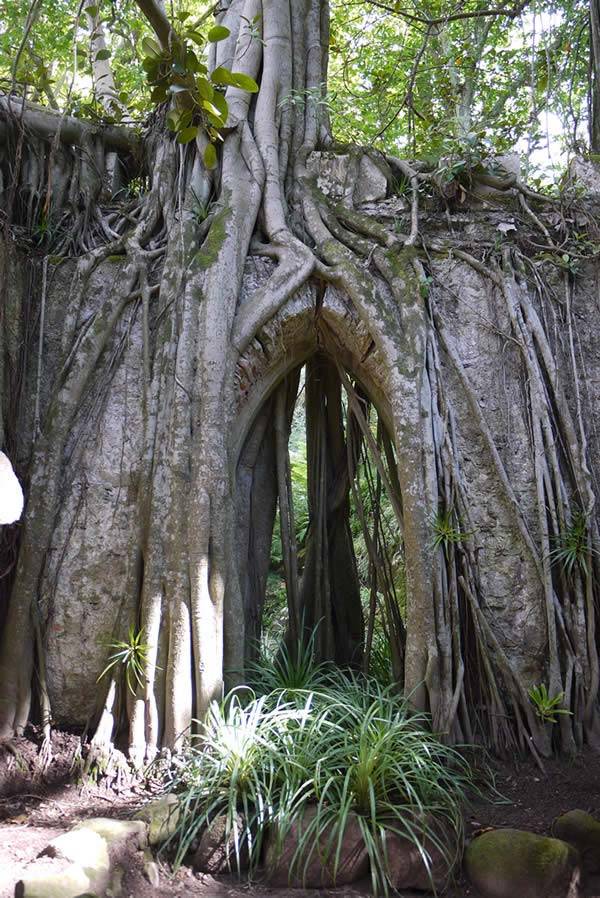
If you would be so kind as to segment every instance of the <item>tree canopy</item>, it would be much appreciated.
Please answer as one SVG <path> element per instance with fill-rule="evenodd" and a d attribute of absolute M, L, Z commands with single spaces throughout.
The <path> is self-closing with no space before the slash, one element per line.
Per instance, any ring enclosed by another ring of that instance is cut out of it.
<path fill-rule="evenodd" d="M 532 177 L 542 169 L 559 171 L 566 154 L 600 149 L 592 136 L 598 23 L 595 0 L 570 0 L 505 3 L 474 0 L 459 4 L 452 0 L 332 0 L 329 51 L 329 83 L 318 99 L 331 118 L 335 137 L 341 141 L 370 145 L 389 153 L 457 166 L 473 163 L 491 153 L 520 151 Z M 154 32 L 135 2 L 72 3 L 67 0 L 21 0 L 8 6 L 0 30 L 0 79 L 4 90 L 12 89 L 34 101 L 85 118 L 141 124 L 156 103 L 164 101 L 166 94 L 152 78 L 157 57 Z M 194 79 L 203 79 L 203 60 L 214 7 L 201 0 L 176 0 L 165 7 L 175 32 L 184 40 Z M 308 98 L 291 93 L 278 99 L 279 104 L 301 105 Z M 184 58 L 168 60 L 177 76 L 187 71 Z M 199 85 L 210 102 L 222 94 Z M 111 80 L 112 102 L 106 103 L 106 80 Z M 222 108 L 207 111 L 218 121 L 224 112 Z M 550 154 L 538 152 L 550 144 Z"/>

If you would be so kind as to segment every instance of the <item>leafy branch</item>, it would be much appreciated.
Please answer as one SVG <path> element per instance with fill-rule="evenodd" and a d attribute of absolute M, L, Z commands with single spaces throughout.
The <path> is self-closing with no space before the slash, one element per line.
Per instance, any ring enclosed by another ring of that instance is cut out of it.
<path fill-rule="evenodd" d="M 142 42 L 144 57 L 142 63 L 148 83 L 152 88 L 151 99 L 156 105 L 171 100 L 171 107 L 167 117 L 167 124 L 180 144 L 185 144 L 195 139 L 199 133 L 204 133 L 209 141 L 204 152 L 204 162 L 207 168 L 214 168 L 217 161 L 216 142 L 222 139 L 222 131 L 226 126 L 228 115 L 228 106 L 224 91 L 229 85 L 255 94 L 258 90 L 258 86 L 252 77 L 242 72 L 234 72 L 220 65 L 210 73 L 203 59 L 207 45 L 225 40 L 230 36 L 229 29 L 222 25 L 213 25 L 206 34 L 199 30 L 198 22 L 185 26 L 189 13 L 179 13 L 180 32 L 172 30 L 167 43 L 162 45 L 152 38 L 146 37 Z"/>

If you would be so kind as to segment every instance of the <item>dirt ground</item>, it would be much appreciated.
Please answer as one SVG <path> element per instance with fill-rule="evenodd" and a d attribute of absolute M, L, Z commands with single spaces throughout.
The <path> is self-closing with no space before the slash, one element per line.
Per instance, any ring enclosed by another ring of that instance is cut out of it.
<path fill-rule="evenodd" d="M 58 733 L 54 736 L 53 759 L 43 776 L 37 771 L 37 747 L 33 739 L 16 740 L 9 751 L 0 747 L 0 898 L 12 898 L 21 871 L 49 841 L 82 819 L 93 816 L 128 817 L 149 798 L 147 791 L 139 787 L 115 789 L 103 785 L 82 787 L 73 776 L 72 763 L 80 743 L 76 736 Z M 549 835 L 553 818 L 573 808 L 582 808 L 600 817 L 600 756 L 586 752 L 574 759 L 556 759 L 547 762 L 545 776 L 531 761 L 495 762 L 496 789 L 503 797 L 492 802 L 477 799 L 466 812 L 467 837 L 484 827 L 515 827 Z M 171 898 L 185 895 L 191 898 L 363 898 L 369 894 L 368 883 L 329 891 L 270 889 L 260 884 L 242 885 L 226 877 L 215 878 L 183 869 L 173 876 L 167 864 L 160 861 L 160 886 L 152 888 L 132 859 L 124 884 L 124 898 Z M 466 882 L 458 881 L 446 894 L 446 898 L 476 898 Z M 417 898 L 424 893 L 402 892 L 403 898 Z"/>

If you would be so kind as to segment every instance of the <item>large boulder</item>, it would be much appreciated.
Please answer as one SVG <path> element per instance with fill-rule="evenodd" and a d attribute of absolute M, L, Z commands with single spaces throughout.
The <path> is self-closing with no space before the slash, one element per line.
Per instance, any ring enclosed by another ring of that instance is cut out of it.
<path fill-rule="evenodd" d="M 127 821 L 108 818 L 93 818 L 83 821 L 74 828 L 52 840 L 25 870 L 15 889 L 15 898 L 81 898 L 85 895 L 119 894 L 119 883 L 123 875 L 123 870 L 130 866 L 130 857 L 144 848 L 147 838 L 147 824 L 142 821 Z"/>
<path fill-rule="evenodd" d="M 306 830 L 315 822 L 318 808 L 311 806 L 306 809 L 301 819 L 292 825 L 282 838 L 275 828 L 269 835 L 265 855 L 265 871 L 270 884 L 277 887 L 310 888 L 328 888 L 350 884 L 366 876 L 369 869 L 369 859 L 358 820 L 355 814 L 349 814 L 343 835 L 337 868 L 335 862 L 338 845 L 337 835 L 332 839 L 332 826 L 325 826 L 317 840 L 310 838 L 306 852 L 298 853 L 299 842 Z"/>
<path fill-rule="evenodd" d="M 52 840 L 43 850 L 36 861 L 29 865 L 15 887 L 15 898 L 76 898 L 84 893 L 103 894 L 110 882 L 110 865 L 108 848 L 104 839 L 94 831 L 81 829 L 67 832 Z"/>
<path fill-rule="evenodd" d="M 578 853 L 573 847 L 560 840 L 513 829 L 499 829 L 482 834 L 470 843 L 465 853 L 464 866 L 468 877 L 482 898 L 579 898 L 580 867 Z"/>
<path fill-rule="evenodd" d="M 386 850 L 388 865 L 387 874 L 390 885 L 395 889 L 441 890 L 447 883 L 453 867 L 452 858 L 455 853 L 450 850 L 444 851 L 441 846 L 450 845 L 444 833 L 438 832 L 439 840 L 434 841 L 423 832 L 420 848 L 413 841 L 394 832 L 387 831 L 386 836 Z"/>
<path fill-rule="evenodd" d="M 553 833 L 556 838 L 560 839 L 574 847 L 580 853 L 583 872 L 589 874 L 596 875 L 600 874 L 600 822 L 587 812 L 579 809 L 574 809 L 556 819 L 553 826 Z"/>
<path fill-rule="evenodd" d="M 192 860 L 192 866 L 198 871 L 212 875 L 231 872 L 245 872 L 249 866 L 249 859 L 246 841 L 243 836 L 244 828 L 243 819 L 238 815 L 234 825 L 235 829 L 227 826 L 227 819 L 225 815 L 218 815 L 203 832 L 197 849 Z M 236 836 L 238 841 L 238 849 L 236 852 Z"/>

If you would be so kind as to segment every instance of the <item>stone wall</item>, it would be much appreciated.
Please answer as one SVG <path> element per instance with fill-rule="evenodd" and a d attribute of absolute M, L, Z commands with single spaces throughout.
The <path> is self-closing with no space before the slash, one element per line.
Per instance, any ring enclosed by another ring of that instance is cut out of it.
<path fill-rule="evenodd" d="M 52 709 L 57 723 L 84 725 L 94 707 L 98 678 L 106 664 L 109 642 L 123 635 L 133 617 L 142 564 L 138 493 L 143 484 L 142 343 L 139 305 L 132 302 L 103 358 L 101 375 L 94 381 L 67 446 L 61 509 L 40 588 L 42 614 L 47 624 L 47 668 Z M 537 542 L 533 453 L 528 414 L 525 373 L 499 293 L 466 263 L 446 254 L 431 263 L 431 292 L 490 429 L 532 537 Z M 466 394 L 450 361 L 441 354 L 447 394 L 454 410 L 457 440 L 464 473 L 470 519 L 482 574 L 481 599 L 486 615 L 514 665 L 529 683 L 543 679 L 546 641 L 542 591 L 534 563 L 522 539 Z M 26 489 L 38 399 L 41 420 L 66 358 L 69 332 L 89 321 L 121 275 L 119 262 L 106 261 L 96 272 L 84 307 L 74 307 L 74 264 L 48 259 L 41 357 L 38 353 L 44 261 L 12 249 L 7 259 L 9 272 L 6 341 L 13 364 L 25 357 L 26 377 L 16 396 L 4 395 L 5 408 L 18 401 L 17 427 L 8 446 Z M 359 322 L 348 299 L 330 287 L 321 298 L 313 287 L 300 291 L 261 332 L 245 352 L 238 366 L 239 408 L 235 447 L 240 450 L 254 414 L 281 377 L 320 347 L 336 356 L 363 384 L 386 419 L 386 374 L 365 327 Z M 539 297 L 532 297 L 547 325 L 573 410 L 582 402 L 595 484 L 599 475 L 600 431 L 600 267 L 590 263 L 574 278 L 572 292 L 575 326 L 572 343 L 581 380 L 579 401 L 571 373 L 571 343 L 561 315 L 563 280 L 556 276 L 557 299 L 550 309 L 542 307 Z M 438 241 L 472 246 L 503 235 L 512 217 L 490 202 L 449 214 L 430 212 L 423 217 L 422 229 Z M 367 190 L 368 209 L 388 221 L 407 214 L 403 202 L 384 200 L 378 206 Z M 246 275 L 248 291 L 267 278 L 270 263 L 250 257 Z"/>

